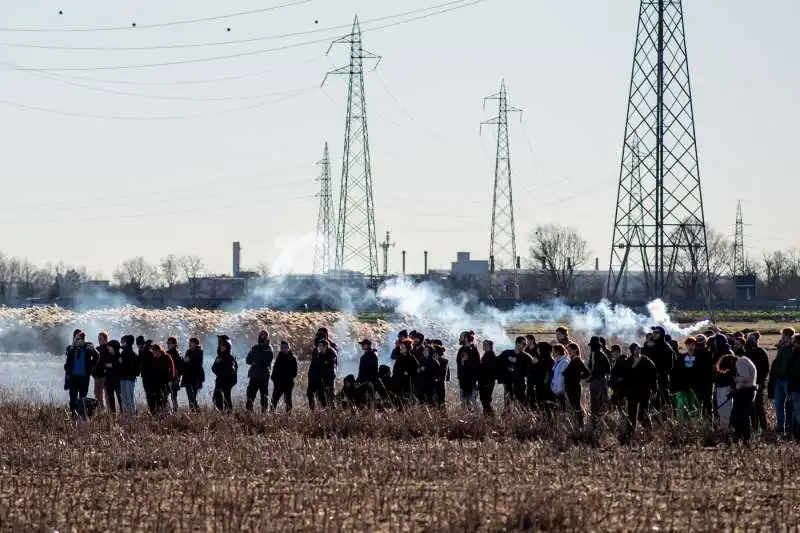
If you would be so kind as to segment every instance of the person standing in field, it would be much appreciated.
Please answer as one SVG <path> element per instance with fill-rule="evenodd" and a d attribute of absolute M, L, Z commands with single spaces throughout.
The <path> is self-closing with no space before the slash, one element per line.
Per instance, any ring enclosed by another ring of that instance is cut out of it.
<path fill-rule="evenodd" d="M 687 350 L 685 354 L 678 354 L 673 370 L 671 378 L 671 390 L 674 395 L 677 417 L 680 422 L 685 422 L 696 412 L 698 405 L 697 397 L 695 391 L 695 387 L 697 371 L 695 351 L 697 342 L 695 337 L 690 336 L 684 342 Z"/>
<path fill-rule="evenodd" d="M 608 392 L 608 380 L 611 370 L 610 362 L 600 338 L 598 337 L 592 337 L 589 343 L 590 353 L 588 367 L 590 373 L 589 378 L 590 406 L 592 428 L 597 429 L 604 414 L 609 401 Z"/>
<path fill-rule="evenodd" d="M 172 360 L 174 367 L 174 375 L 170 385 L 170 396 L 172 408 L 175 412 L 179 409 L 178 396 L 181 386 L 181 381 L 184 371 L 184 361 L 179 352 L 177 339 L 171 336 L 167 340 L 167 348 L 166 352 Z"/>
<path fill-rule="evenodd" d="M 182 379 L 182 386 L 186 389 L 187 399 L 190 409 L 195 411 L 199 410 L 199 405 L 197 399 L 198 392 L 202 387 L 205 380 L 205 372 L 203 364 L 204 353 L 198 338 L 192 337 L 189 341 L 189 347 L 184 356 L 183 365 L 184 371 Z"/>
<path fill-rule="evenodd" d="M 431 343 L 434 351 L 434 355 L 439 364 L 439 372 L 435 384 L 435 402 L 438 407 L 444 409 L 446 406 L 446 383 L 450 381 L 450 376 L 449 359 L 445 356 L 446 349 L 440 340 L 433 340 Z"/>
<path fill-rule="evenodd" d="M 167 413 L 171 390 L 171 386 L 175 373 L 175 368 L 171 356 L 158 344 L 150 344 L 152 358 L 150 372 L 154 408 L 150 410 L 152 415 Z"/>
<path fill-rule="evenodd" d="M 536 394 L 537 406 L 547 412 L 551 412 L 555 400 L 551 388 L 551 383 L 555 361 L 553 358 L 553 346 L 547 342 L 538 342 L 538 361 L 534 363 L 534 375 L 537 379 L 536 386 Z"/>
<path fill-rule="evenodd" d="M 619 411 L 624 405 L 624 391 L 622 387 L 623 376 L 623 372 L 628 361 L 628 356 L 622 353 L 622 347 L 616 344 L 611 347 L 610 354 L 611 352 L 610 363 L 612 364 L 609 382 L 609 387 L 612 393 L 610 401 L 612 406 Z"/>
<path fill-rule="evenodd" d="M 791 418 L 788 414 L 790 401 L 789 399 L 788 382 L 789 375 L 788 364 L 793 352 L 795 331 L 788 327 L 783 329 L 781 337 L 777 345 L 777 354 L 772 364 L 769 377 L 768 386 L 769 398 L 774 400 L 776 415 L 776 430 L 779 435 L 786 436 L 791 426 Z"/>
<path fill-rule="evenodd" d="M 585 364 L 581 356 L 580 349 L 577 343 L 572 342 L 567 347 L 567 351 L 570 361 L 563 373 L 564 385 L 564 390 L 567 401 L 578 423 L 578 427 L 582 429 L 584 425 L 584 414 L 581 401 L 582 393 L 581 382 L 590 377 L 591 373 Z"/>
<path fill-rule="evenodd" d="M 538 344 L 533 334 L 527 334 L 525 337 L 526 341 L 525 352 L 530 358 L 530 365 L 526 372 L 526 405 L 533 411 L 537 410 L 538 406 L 536 389 L 541 380 L 538 374 L 539 367 L 537 365 L 539 358 Z"/>
<path fill-rule="evenodd" d="M 363 339 L 360 343 L 363 352 L 359 360 L 359 368 L 357 378 L 357 385 L 369 383 L 374 387 L 377 382 L 378 378 L 379 358 L 377 352 L 373 347 L 371 339 Z"/>
<path fill-rule="evenodd" d="M 661 326 L 656 326 L 652 328 L 652 341 L 647 344 L 647 350 L 645 355 L 648 356 L 655 365 L 658 373 L 659 393 L 656 399 L 656 403 L 653 407 L 657 410 L 667 409 L 669 407 L 670 393 L 670 377 L 673 367 L 675 358 L 675 354 L 672 347 L 667 342 L 665 329 Z"/>
<path fill-rule="evenodd" d="M 246 364 L 250 366 L 248 374 L 249 382 L 246 391 L 246 409 L 252 412 L 256 396 L 260 394 L 260 403 L 262 411 L 267 411 L 269 404 L 269 398 L 268 391 L 274 356 L 268 331 L 263 330 L 259 332 L 257 344 L 251 348 L 246 358 Z"/>
<path fill-rule="evenodd" d="M 73 333 L 73 342 L 66 350 L 66 359 L 64 367 L 67 379 L 67 387 L 69 391 L 69 406 L 72 413 L 77 411 L 79 402 L 83 402 L 88 394 L 89 382 L 93 369 L 99 358 L 96 350 L 91 343 L 85 342 L 85 333 L 77 328 Z"/>
<path fill-rule="evenodd" d="M 795 335 L 793 339 L 793 350 L 790 358 L 787 364 L 787 387 L 792 405 L 792 417 L 790 427 L 791 433 L 796 440 L 800 441 L 800 335 Z"/>
<path fill-rule="evenodd" d="M 736 357 L 735 368 L 735 389 L 732 394 L 733 400 L 733 406 L 731 416 L 731 424 L 734 430 L 734 439 L 749 442 L 751 435 L 751 415 L 757 387 L 757 368 L 749 358 L 743 356 Z"/>
<path fill-rule="evenodd" d="M 138 355 L 134 350 L 134 335 L 126 335 L 121 338 L 121 351 L 120 355 L 121 361 L 119 370 L 120 386 L 120 404 L 122 413 L 133 413 L 134 409 L 134 393 L 136 380 L 140 373 Z"/>
<path fill-rule="evenodd" d="M 706 335 L 699 334 L 695 337 L 696 341 L 693 352 L 694 360 L 694 371 L 696 382 L 694 386 L 694 391 L 697 396 L 703 417 L 709 422 L 713 422 L 716 411 L 714 397 L 714 380 L 715 374 L 713 357 L 709 349 Z"/>
<path fill-rule="evenodd" d="M 555 357 L 555 360 L 552 372 L 551 385 L 551 391 L 555 402 L 562 411 L 566 411 L 567 403 L 567 399 L 565 391 L 565 379 L 564 374 L 570 362 L 570 360 L 566 353 L 565 347 L 561 344 L 553 344 L 552 351 Z"/>
<path fill-rule="evenodd" d="M 107 332 L 100 332 L 98 335 L 98 344 L 97 348 L 98 358 L 98 363 L 93 366 L 92 375 L 94 386 L 94 396 L 97 403 L 97 410 L 105 410 L 105 378 L 107 370 L 113 366 L 113 356 L 111 349 L 108 345 L 109 338 Z"/>
<path fill-rule="evenodd" d="M 106 372 L 104 387 L 109 412 L 116 413 L 116 407 L 122 405 L 121 396 L 121 388 L 120 375 L 122 362 L 120 342 L 115 339 L 111 339 L 108 343 L 110 350 L 111 360 L 105 362 Z"/>
<path fill-rule="evenodd" d="M 532 361 L 530 357 L 525 351 L 527 340 L 523 337 L 516 337 L 514 349 L 504 350 L 498 357 L 498 381 L 504 385 L 505 408 L 507 412 L 514 407 L 522 408 L 526 406 L 527 396 L 526 378 L 532 366 Z"/>
<path fill-rule="evenodd" d="M 650 428 L 650 401 L 658 392 L 658 374 L 655 364 L 646 356 L 642 354 L 640 345 L 633 343 L 629 346 L 630 356 L 623 369 L 621 386 L 624 391 L 624 395 L 627 401 L 627 411 L 626 428 L 620 439 L 624 443 L 629 441 L 640 423 L 646 428 Z"/>
<path fill-rule="evenodd" d="M 286 413 L 290 412 L 293 406 L 292 399 L 292 395 L 296 378 L 298 374 L 298 362 L 289 344 L 286 340 L 281 340 L 278 354 L 275 360 L 272 376 L 273 386 L 273 391 L 271 405 L 273 413 L 276 409 L 281 398 L 283 398 L 286 406 Z"/>
<path fill-rule="evenodd" d="M 307 395 L 310 409 L 315 410 L 317 400 L 323 408 L 327 408 L 329 404 L 333 401 L 335 380 L 338 363 L 338 356 L 334 349 L 330 347 L 330 342 L 326 339 L 321 339 L 318 343 L 316 348 L 312 350 L 311 359 L 308 372 L 308 384 Z"/>
<path fill-rule="evenodd" d="M 233 407 L 231 395 L 231 391 L 238 381 L 238 365 L 236 360 L 232 353 L 232 347 L 230 339 L 227 335 L 220 335 L 218 338 L 217 356 L 212 366 L 212 372 L 216 375 L 213 399 L 215 408 L 220 411 L 231 411 Z"/>
<path fill-rule="evenodd" d="M 483 352 L 481 358 L 479 376 L 479 395 L 485 416 L 493 416 L 494 412 L 492 404 L 493 394 L 497 379 L 498 359 L 494 351 L 494 344 L 492 340 L 487 339 L 482 342 Z"/>
<path fill-rule="evenodd" d="M 757 330 L 748 334 L 745 344 L 745 356 L 756 366 L 756 390 L 750 417 L 752 428 L 757 431 L 763 431 L 767 429 L 766 411 L 764 401 L 765 385 L 770 369 L 770 364 L 769 357 L 765 349 L 759 345 L 760 334 Z"/>
<path fill-rule="evenodd" d="M 140 370 L 141 374 L 142 384 L 144 390 L 149 411 L 153 414 L 157 409 L 158 390 L 155 384 L 152 346 L 152 342 L 147 342 L 142 335 L 136 338 L 136 344 L 138 349 Z"/>
<path fill-rule="evenodd" d="M 412 343 L 411 339 L 405 339 L 400 343 L 399 352 L 395 360 L 392 372 L 393 383 L 393 387 L 399 407 L 408 407 L 413 397 L 413 385 L 419 372 L 419 363 L 412 353 Z"/>
<path fill-rule="evenodd" d="M 474 408 L 476 401 L 476 392 L 478 381 L 478 375 L 480 364 L 480 355 L 475 344 L 475 336 L 474 332 L 462 332 L 460 340 L 460 347 L 456 357 L 457 369 L 457 378 L 459 383 L 461 404 L 463 408 Z"/>
<path fill-rule="evenodd" d="M 572 341 L 569 336 L 569 330 L 566 326 L 561 326 L 556 329 L 556 343 L 560 344 L 566 348 Z"/>
<path fill-rule="evenodd" d="M 715 393 L 716 407 L 718 416 L 719 428 L 724 431 L 729 430 L 733 406 L 735 387 L 736 365 L 736 358 L 731 349 L 726 336 L 722 334 L 718 334 L 712 337 L 716 362 L 715 367 L 716 371 L 715 378 Z"/>
<path fill-rule="evenodd" d="M 440 374 L 440 364 L 438 360 L 434 355 L 433 347 L 428 343 L 424 343 L 419 353 L 419 370 L 416 384 L 415 385 L 415 393 L 420 404 L 424 406 L 435 406 L 436 384 Z M 377 370 L 377 359 L 376 361 L 376 372 Z"/>

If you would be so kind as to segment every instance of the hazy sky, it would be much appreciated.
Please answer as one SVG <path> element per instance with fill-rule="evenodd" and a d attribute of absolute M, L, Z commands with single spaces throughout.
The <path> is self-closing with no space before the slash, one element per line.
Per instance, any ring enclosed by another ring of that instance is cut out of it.
<path fill-rule="evenodd" d="M 168 253 L 201 255 L 213 271 L 230 272 L 230 241 L 242 241 L 244 267 L 275 260 L 316 228 L 318 161 L 328 140 L 338 181 L 344 132 L 345 78 L 337 77 L 319 89 L 324 73 L 348 60 L 344 46 L 325 56 L 325 41 L 233 58 L 149 68 L 130 67 L 224 56 L 337 37 L 346 29 L 222 46 L 157 49 L 151 47 L 248 39 L 350 24 L 356 12 L 362 21 L 433 5 L 444 0 L 318 0 L 271 12 L 194 24 L 144 26 L 256 9 L 292 0 L 170 0 L 52 2 L 28 0 L 0 4 L 0 170 L 5 200 L 0 211 L 0 251 L 42 262 L 63 260 L 109 275 L 120 261 L 138 254 L 154 262 Z M 365 76 L 379 240 L 390 229 L 397 247 L 391 251 L 390 269 L 400 269 L 400 249 L 407 249 L 409 271 L 421 271 L 423 250 L 430 250 L 430 268 L 448 266 L 459 249 L 486 258 L 494 165 L 494 132 L 479 133 L 479 123 L 495 111 L 482 111 L 482 98 L 498 90 L 501 78 L 506 79 L 511 103 L 524 109 L 523 122 L 512 122 L 511 133 L 519 253 L 526 255 L 529 232 L 539 223 L 558 222 L 579 228 L 604 267 L 607 263 L 639 0 L 487 0 L 474 6 L 400 26 L 364 33 L 364 47 L 384 57 L 378 70 Z M 800 81 L 795 23 L 800 15 L 798 0 L 772 0 L 768 8 L 743 0 L 684 2 L 701 170 L 708 226 L 732 235 L 737 199 L 743 199 L 748 249 L 755 256 L 765 249 L 798 245 L 800 224 L 795 203 Z M 15 28 L 65 29 L 130 26 L 135 21 L 136 30 L 93 32 L 10 32 Z M 310 271 L 312 252 L 304 244 L 292 257 L 297 271 Z M 131 47 L 145 50 L 64 50 L 51 47 L 92 48 Z M 19 70 L 19 66 L 56 70 Z"/>

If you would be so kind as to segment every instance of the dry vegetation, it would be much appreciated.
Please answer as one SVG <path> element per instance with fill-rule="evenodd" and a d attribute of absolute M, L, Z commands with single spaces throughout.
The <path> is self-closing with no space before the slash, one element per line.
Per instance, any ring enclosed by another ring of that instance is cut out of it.
<path fill-rule="evenodd" d="M 787 530 L 800 522 L 800 483 L 797 475 L 800 447 L 765 437 L 748 447 L 711 444 L 704 427 L 667 427 L 639 437 L 634 447 L 621 447 L 614 439 L 614 416 L 598 446 L 592 447 L 565 426 L 550 426 L 534 416 L 520 414 L 493 421 L 455 410 L 446 414 L 415 410 L 404 413 L 313 413 L 300 409 L 291 415 L 185 413 L 159 420 L 143 415 L 129 421 L 103 416 L 78 424 L 57 408 L 6 404 L 0 408 L 0 530 L 5 531 L 431 531 L 526 531 Z"/>

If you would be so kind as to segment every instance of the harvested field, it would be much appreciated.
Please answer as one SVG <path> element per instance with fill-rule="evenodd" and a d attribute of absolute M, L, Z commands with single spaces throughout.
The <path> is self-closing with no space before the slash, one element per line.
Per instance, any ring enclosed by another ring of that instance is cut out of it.
<path fill-rule="evenodd" d="M 765 437 L 748 448 L 722 444 L 713 446 L 704 427 L 666 427 L 641 437 L 633 447 L 620 447 L 613 438 L 614 417 L 597 447 L 590 447 L 563 425 L 552 426 L 534 416 L 520 414 L 493 421 L 462 412 L 432 413 L 423 410 L 386 414 L 309 413 L 300 409 L 290 416 L 237 414 L 225 417 L 209 411 L 156 420 L 144 415 L 130 421 L 101 417 L 78 425 L 56 408 L 6 404 L 0 408 L 0 531 L 611 531 L 694 530 L 785 531 L 800 522 L 800 481 L 796 475 L 800 447 Z"/>

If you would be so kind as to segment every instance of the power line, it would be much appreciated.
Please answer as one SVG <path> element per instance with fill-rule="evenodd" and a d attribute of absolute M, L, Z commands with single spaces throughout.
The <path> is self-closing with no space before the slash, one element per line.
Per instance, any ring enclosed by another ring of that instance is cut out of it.
<path fill-rule="evenodd" d="M 231 114 L 250 110 L 281 102 L 318 90 L 318 87 L 310 87 L 304 89 L 300 89 L 282 98 L 235 108 L 190 114 L 166 116 L 135 116 L 131 115 L 125 116 L 81 113 L 51 108 L 41 107 L 8 100 L 0 100 L 0 104 L 24 110 L 71 117 L 76 118 L 106 120 L 135 121 L 156 121 L 183 120 Z"/>
<path fill-rule="evenodd" d="M 286 8 L 293 7 L 313 2 L 311 0 L 296 0 L 291 2 L 258 9 L 199 18 L 179 20 L 160 23 L 148 24 L 139 25 L 137 22 L 127 26 L 105 27 L 70 28 L 24 28 L 0 27 L 0 32 L 31 33 L 75 33 L 129 31 L 138 31 L 150 29 L 192 24 L 201 23 L 269 12 Z"/>
<path fill-rule="evenodd" d="M 32 43 L 0 42 L 0 46 L 19 48 L 25 48 L 55 50 L 84 51 L 145 51 L 225 46 L 291 38 L 331 32 L 350 28 L 351 24 L 341 24 L 314 29 L 278 34 L 265 35 L 243 39 L 164 45 L 134 46 L 112 46 L 108 47 L 90 46 L 63 46 Z M 417 14 L 467 2 L 470 0 L 450 0 L 450 1 L 426 7 L 365 20 L 361 24 L 370 24 Z M 139 29 L 137 28 L 124 28 L 128 29 Z"/>
<path fill-rule="evenodd" d="M 38 67 L 20 66 L 12 70 L 33 70 L 49 72 L 78 71 L 102 71 L 143 69 L 212 62 L 258 55 L 329 42 L 330 38 L 323 38 L 289 44 L 281 46 L 231 54 L 154 63 L 127 65 L 110 65 L 90 67 L 86 66 L 78 67 Z M 417 21 L 426 19 L 482 3 L 488 0 L 471 0 L 466 2 L 430 13 L 391 23 L 373 27 L 362 31 L 363 33 L 391 28 Z"/>

